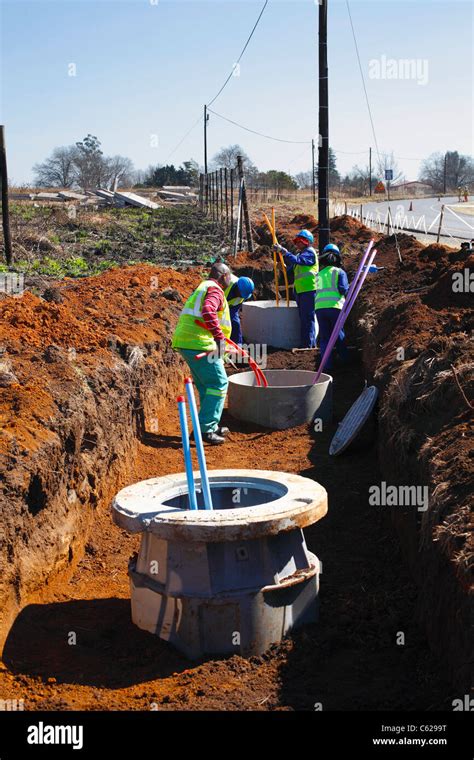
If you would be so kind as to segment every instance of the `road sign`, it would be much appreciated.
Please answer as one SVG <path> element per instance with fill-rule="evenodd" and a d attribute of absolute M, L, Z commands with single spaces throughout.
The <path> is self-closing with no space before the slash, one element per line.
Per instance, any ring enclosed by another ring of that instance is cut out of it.
<path fill-rule="evenodd" d="M 385 172 L 385 179 L 388 181 L 392 181 L 393 179 L 393 170 L 389 169 L 386 169 Z"/>

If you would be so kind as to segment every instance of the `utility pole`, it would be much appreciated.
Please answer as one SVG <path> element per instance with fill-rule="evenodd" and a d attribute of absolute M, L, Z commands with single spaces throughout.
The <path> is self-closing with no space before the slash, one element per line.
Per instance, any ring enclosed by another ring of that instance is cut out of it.
<path fill-rule="evenodd" d="M 315 204 L 316 200 L 316 194 L 315 171 L 315 142 L 313 138 L 312 141 L 312 195 L 313 201 Z"/>
<path fill-rule="evenodd" d="M 207 107 L 208 106 L 204 105 L 204 171 L 207 176 L 208 170 L 207 145 L 207 124 L 209 117 L 207 113 Z"/>
<path fill-rule="evenodd" d="M 443 186 L 444 190 L 443 191 L 446 196 L 447 190 L 447 154 L 445 151 L 444 162 L 444 171 Z"/>
<path fill-rule="evenodd" d="M 0 126 L 0 165 L 1 187 L 2 211 L 2 216 L 4 237 L 5 257 L 6 261 L 9 266 L 12 264 L 12 248 L 10 227 L 9 218 L 8 195 L 8 180 L 4 125 Z"/>
<path fill-rule="evenodd" d="M 328 74 L 327 51 L 327 0 L 320 0 L 319 9 L 319 41 L 318 45 L 319 55 L 319 136 L 318 165 L 318 197 L 319 249 L 322 250 L 329 242 L 330 237 L 329 220 L 329 137 L 328 110 Z"/>
<path fill-rule="evenodd" d="M 372 149 L 370 146 L 369 151 L 369 195 L 371 198 L 372 192 Z"/>

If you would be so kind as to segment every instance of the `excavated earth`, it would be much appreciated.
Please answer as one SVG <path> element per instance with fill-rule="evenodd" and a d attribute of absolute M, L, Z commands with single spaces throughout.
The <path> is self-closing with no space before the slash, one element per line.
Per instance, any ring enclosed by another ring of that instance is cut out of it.
<path fill-rule="evenodd" d="M 126 484 L 183 469 L 175 396 L 181 390 L 185 367 L 169 345 L 181 304 L 203 274 L 197 267 L 182 271 L 146 265 L 121 268 L 80 280 L 62 280 L 39 296 L 29 293 L 0 300 L 1 466 L 0 640 L 3 646 L 0 682 L 1 699 L 25 699 L 25 709 L 312 710 L 317 702 L 326 710 L 446 709 L 469 689 L 469 622 L 472 556 L 469 527 L 469 492 L 472 488 L 473 325 L 468 293 L 453 292 L 452 275 L 474 265 L 443 246 L 425 248 L 410 236 L 377 237 L 378 263 L 386 269 L 370 277 L 348 325 L 353 361 L 335 368 L 334 422 L 316 434 L 304 426 L 287 431 L 270 431 L 235 422 L 225 411 L 225 420 L 232 431 L 225 446 L 207 450 L 209 466 L 277 469 L 313 477 L 329 491 L 329 515 L 306 532 L 308 545 L 323 561 L 320 622 L 295 633 L 260 657 L 215 659 L 191 663 L 162 641 L 131 624 L 127 564 L 140 541 L 112 524 L 109 505 L 115 492 Z M 369 422 L 358 441 L 342 457 L 328 457 L 328 446 L 340 420 L 368 381 L 381 389 L 377 423 Z M 427 485 L 430 495 L 428 511 L 369 505 L 369 488 L 381 483 Z M 235 271 L 255 277 L 260 297 L 272 296 L 273 274 L 267 230 L 256 224 L 257 252 L 229 260 Z M 345 265 L 350 273 L 372 233 L 348 217 L 333 221 L 333 237 L 345 250 Z M 269 351 L 268 367 L 313 369 L 315 354 Z M 316 220 L 300 215 L 277 228 L 280 239 L 289 243 L 297 227 L 316 227 Z"/>

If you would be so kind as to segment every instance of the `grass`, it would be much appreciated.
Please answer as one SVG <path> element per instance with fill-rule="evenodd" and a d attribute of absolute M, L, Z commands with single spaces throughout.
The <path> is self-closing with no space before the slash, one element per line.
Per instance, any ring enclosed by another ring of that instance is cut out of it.
<path fill-rule="evenodd" d="M 224 242 L 222 230 L 209 219 L 202 216 L 196 206 L 161 208 L 153 212 L 136 208 L 106 208 L 93 210 L 79 207 L 74 218 L 70 217 L 65 208 L 23 202 L 11 204 L 11 222 L 15 271 L 54 277 L 78 277 L 102 271 L 114 265 L 125 265 L 131 260 L 171 266 L 193 263 L 202 264 L 213 262 L 220 253 Z M 39 240 L 51 243 L 47 247 L 39 245 Z M 9 271 L 3 265 L 1 271 Z"/>

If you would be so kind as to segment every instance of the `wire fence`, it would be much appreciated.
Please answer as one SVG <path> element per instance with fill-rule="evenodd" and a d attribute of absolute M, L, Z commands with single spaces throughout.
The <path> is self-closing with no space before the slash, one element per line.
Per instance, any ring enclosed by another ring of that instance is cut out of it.
<path fill-rule="evenodd" d="M 440 210 L 433 219 L 427 219 L 425 214 L 417 215 L 400 207 L 393 213 L 391 205 L 382 210 L 364 209 L 364 204 L 353 204 L 344 201 L 330 201 L 330 213 L 331 217 L 347 215 L 357 219 L 367 226 L 377 231 L 388 235 L 400 232 L 412 233 L 431 242 L 435 237 L 437 243 L 441 241 L 458 246 L 464 241 L 471 241 L 474 237 L 474 226 L 460 216 L 447 204 L 443 204 Z M 449 221 L 452 217 L 456 219 L 458 224 L 456 230 L 449 226 Z"/>

